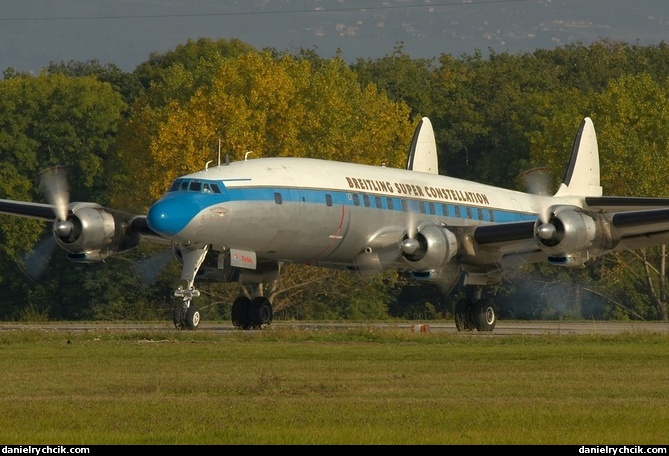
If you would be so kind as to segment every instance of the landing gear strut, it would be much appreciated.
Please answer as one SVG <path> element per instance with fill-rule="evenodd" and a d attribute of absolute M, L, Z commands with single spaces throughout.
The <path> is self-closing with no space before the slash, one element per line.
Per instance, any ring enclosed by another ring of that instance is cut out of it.
<path fill-rule="evenodd" d="M 198 307 L 192 305 L 192 299 L 200 296 L 200 292 L 194 288 L 194 279 L 200 267 L 206 256 L 209 246 L 206 245 L 202 247 L 195 246 L 181 247 L 179 252 L 183 260 L 182 279 L 187 282 L 186 288 L 181 286 L 175 291 L 174 296 L 182 298 L 182 302 L 175 305 L 173 312 L 173 320 L 174 324 L 177 329 L 183 329 L 194 330 L 198 328 L 200 321 L 200 313 Z"/>

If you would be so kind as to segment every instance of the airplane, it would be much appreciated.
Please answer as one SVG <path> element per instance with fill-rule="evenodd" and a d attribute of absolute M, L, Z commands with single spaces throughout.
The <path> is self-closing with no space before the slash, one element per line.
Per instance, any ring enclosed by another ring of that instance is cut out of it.
<path fill-rule="evenodd" d="M 145 215 L 130 214 L 89 202 L 69 202 L 67 187 L 58 168 L 48 170 L 41 182 L 48 204 L 0 199 L 0 213 L 52 221 L 54 240 L 74 263 L 94 263 L 131 249 L 144 240 L 169 245 L 182 263 L 181 281 L 186 282 L 173 293 L 182 300 L 174 306 L 173 321 L 176 328 L 194 330 L 200 325 L 200 312 L 194 301 L 201 293 L 194 287 L 197 279 L 239 283 L 246 292 L 235 299 L 230 312 L 233 326 L 240 329 L 266 328 L 273 320 L 272 302 L 263 294 L 263 284 L 277 280 L 283 263 L 296 263 L 318 267 L 343 269 L 358 273 L 373 273 L 391 269 L 404 271 L 416 280 L 439 285 L 445 291 L 461 284 L 474 291 L 456 303 L 454 317 L 458 331 L 493 331 L 497 321 L 495 303 L 482 295 L 483 287 L 501 282 L 504 269 L 539 262 L 565 267 L 580 267 L 606 253 L 669 243 L 669 198 L 602 196 L 598 145 L 592 120 L 585 116 L 575 137 L 568 166 L 556 194 L 549 195 L 505 189 L 439 174 L 435 139 L 431 122 L 424 116 L 415 129 L 405 169 L 293 157 L 254 158 L 222 163 L 219 155 L 218 164 L 176 179 L 162 198 L 155 202 Z"/>

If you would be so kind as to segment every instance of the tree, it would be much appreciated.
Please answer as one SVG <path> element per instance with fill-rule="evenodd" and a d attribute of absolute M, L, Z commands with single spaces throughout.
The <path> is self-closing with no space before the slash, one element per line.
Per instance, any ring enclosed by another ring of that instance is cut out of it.
<path fill-rule="evenodd" d="M 69 77 L 73 77 L 94 76 L 98 81 L 109 83 L 115 91 L 119 93 L 127 104 L 131 104 L 141 91 L 142 87 L 136 74 L 130 73 L 126 73 L 113 64 L 102 65 L 99 61 L 94 59 L 86 62 L 77 61 L 61 62 L 57 63 L 51 62 L 45 70 L 45 74 L 62 74 Z"/>
<path fill-rule="evenodd" d="M 121 164 L 127 168 L 123 191 L 134 184 L 133 194 L 146 195 L 145 203 L 160 197 L 172 180 L 182 174 L 202 169 L 207 160 L 215 158 L 219 139 L 223 152 L 238 160 L 250 151 L 256 156 L 287 156 L 314 157 L 397 166 L 403 165 L 413 129 L 406 105 L 391 101 L 372 85 L 362 88 L 343 60 L 335 59 L 314 70 L 306 60 L 296 60 L 288 56 L 276 60 L 268 53 L 248 53 L 237 58 L 202 61 L 200 66 L 190 73 L 180 66 L 173 67 L 165 75 L 164 80 L 141 97 L 134 108 L 135 114 L 127 124 L 121 145 Z M 165 103 L 155 103 L 155 99 L 163 99 Z"/>
<path fill-rule="evenodd" d="M 4 164 L 0 170 L 0 190 L 3 198 L 31 201 L 43 200 L 37 181 L 37 173 L 51 166 L 64 164 L 69 170 L 70 191 L 73 200 L 103 201 L 106 192 L 103 166 L 115 141 L 118 123 L 126 107 L 120 95 L 107 83 L 100 82 L 94 77 L 68 77 L 62 74 L 42 74 L 38 76 L 19 75 L 0 81 L 0 160 Z M 4 302 L 7 315 L 11 315 L 13 306 L 20 308 L 29 302 L 29 296 L 41 296 L 39 304 L 47 307 L 60 299 L 61 292 L 57 287 L 49 290 L 49 284 L 39 285 L 36 289 L 16 275 L 16 260 L 44 234 L 45 223 L 8 216 L 0 216 L 0 249 L 2 253 L 0 263 L 7 298 Z"/>
<path fill-rule="evenodd" d="M 227 40 L 223 39 L 213 40 L 209 38 L 201 38 L 197 40 L 188 39 L 185 44 L 179 45 L 173 50 L 162 53 L 154 52 L 150 54 L 149 59 L 138 66 L 133 72 L 145 89 L 149 89 L 152 84 L 161 80 L 168 69 L 177 64 L 190 71 L 196 69 L 202 62 L 218 58 L 235 58 L 248 52 L 255 51 L 253 47 L 237 39 Z"/>
<path fill-rule="evenodd" d="M 669 189 L 663 171 L 669 167 L 669 141 L 662 133 L 669 119 L 669 114 L 665 108 L 669 96 L 666 85 L 657 82 L 648 74 L 624 76 L 611 81 L 602 93 L 590 92 L 581 95 L 570 91 L 555 97 L 550 116 L 538 120 L 544 129 L 531 134 L 533 161 L 547 163 L 554 171 L 567 163 L 572 141 L 566 131 L 574 131 L 577 126 L 574 120 L 579 112 L 588 112 L 596 126 L 601 166 L 601 183 L 605 194 L 625 196 L 669 196 Z M 620 316 L 624 314 L 631 318 L 652 318 L 667 319 L 666 246 L 637 251 L 613 254 L 610 259 L 603 259 L 599 282 L 591 287 L 602 296 L 608 297 L 608 305 L 616 308 L 608 314 Z M 642 293 L 654 304 L 653 316 L 636 300 L 630 297 Z M 626 314 L 624 305 L 619 303 L 629 303 Z"/>

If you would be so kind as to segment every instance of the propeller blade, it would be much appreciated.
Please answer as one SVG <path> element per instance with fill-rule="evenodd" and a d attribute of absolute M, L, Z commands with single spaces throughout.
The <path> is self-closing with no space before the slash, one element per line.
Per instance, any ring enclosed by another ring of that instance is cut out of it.
<path fill-rule="evenodd" d="M 521 174 L 521 176 L 527 192 L 537 195 L 544 196 L 551 196 L 551 193 L 549 189 L 551 182 L 551 177 L 549 168 L 545 167 L 540 167 L 532 169 Z"/>
<path fill-rule="evenodd" d="M 410 208 L 408 213 L 406 231 L 406 235 L 408 239 L 413 239 L 416 237 L 418 230 L 416 223 L 416 219 L 417 213 Z"/>
<path fill-rule="evenodd" d="M 37 244 L 34 249 L 22 256 L 17 262 L 20 268 L 25 275 L 34 282 L 37 282 L 42 277 L 45 270 L 49 263 L 54 251 L 57 246 L 56 242 L 53 236 L 48 236 Z"/>
<path fill-rule="evenodd" d="M 50 204 L 55 205 L 56 216 L 58 220 L 63 221 L 67 220 L 67 216 L 69 200 L 69 191 L 66 179 L 66 174 L 65 167 L 60 166 L 47 169 L 40 173 L 40 188 Z"/>
<path fill-rule="evenodd" d="M 133 272 L 142 285 L 148 286 L 154 283 L 159 277 L 163 270 L 174 256 L 172 249 L 167 249 L 147 257 L 136 262 L 132 267 Z"/>

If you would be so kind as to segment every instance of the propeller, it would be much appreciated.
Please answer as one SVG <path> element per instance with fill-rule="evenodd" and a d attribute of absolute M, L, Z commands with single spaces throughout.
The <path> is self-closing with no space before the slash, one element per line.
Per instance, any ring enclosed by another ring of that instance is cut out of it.
<path fill-rule="evenodd" d="M 55 221 L 52 228 L 55 235 L 63 237 L 69 236 L 74 231 L 74 226 L 71 221 L 67 220 L 69 199 L 69 191 L 66 179 L 66 168 L 61 165 L 43 170 L 38 176 L 41 190 L 48 202 L 54 206 Z M 41 241 L 30 251 L 21 257 L 18 261 L 19 266 L 26 276 L 33 281 L 40 280 L 57 246 L 54 236 L 49 236 Z"/>
<path fill-rule="evenodd" d="M 529 170 L 521 174 L 521 178 L 525 186 L 527 192 L 533 194 L 540 196 L 551 196 L 552 192 L 549 189 L 551 182 L 551 175 L 548 167 L 538 167 Z M 538 213 L 538 217 L 540 224 L 537 225 L 536 234 L 539 238 L 545 241 L 549 241 L 555 238 L 557 230 L 553 223 L 550 222 L 552 213 L 551 206 L 542 206 Z"/>
<path fill-rule="evenodd" d="M 68 219 L 69 191 L 66 178 L 66 167 L 58 166 L 43 170 L 39 175 L 40 183 L 40 187 L 48 202 L 54 206 L 54 210 L 56 217 L 53 227 L 53 232 L 62 237 L 69 236 L 72 232 L 75 226 Z"/>
<path fill-rule="evenodd" d="M 541 196 L 551 196 L 551 193 L 549 189 L 551 182 L 551 178 L 550 169 L 547 167 L 537 167 L 524 172 L 520 176 L 523 182 L 527 192 L 533 194 Z"/>
<path fill-rule="evenodd" d="M 54 236 L 48 236 L 41 241 L 30 251 L 21 257 L 17 262 L 21 270 L 28 278 L 34 282 L 36 282 L 40 280 L 57 246 Z"/>
<path fill-rule="evenodd" d="M 406 237 L 402 240 L 401 245 L 402 252 L 406 255 L 411 255 L 415 253 L 421 245 L 416 238 L 417 232 L 417 227 L 415 221 L 415 211 L 409 211 L 407 219 L 406 233 Z"/>
<path fill-rule="evenodd" d="M 416 222 L 416 217 L 417 213 L 409 208 L 410 209 L 408 213 L 407 221 L 405 238 L 401 242 L 400 246 L 402 251 L 405 255 L 413 255 L 420 247 L 420 242 L 416 239 L 418 232 L 418 228 Z"/>
<path fill-rule="evenodd" d="M 536 232 L 539 237 L 540 238 L 547 241 L 552 239 L 556 236 L 557 231 L 555 227 L 552 223 L 543 223 L 537 227 Z"/>
<path fill-rule="evenodd" d="M 146 257 L 136 262 L 132 266 L 132 270 L 135 276 L 143 286 L 148 286 L 152 284 L 157 280 L 164 269 L 167 265 L 174 257 L 174 253 L 172 249 L 164 249 L 154 254 Z"/>

